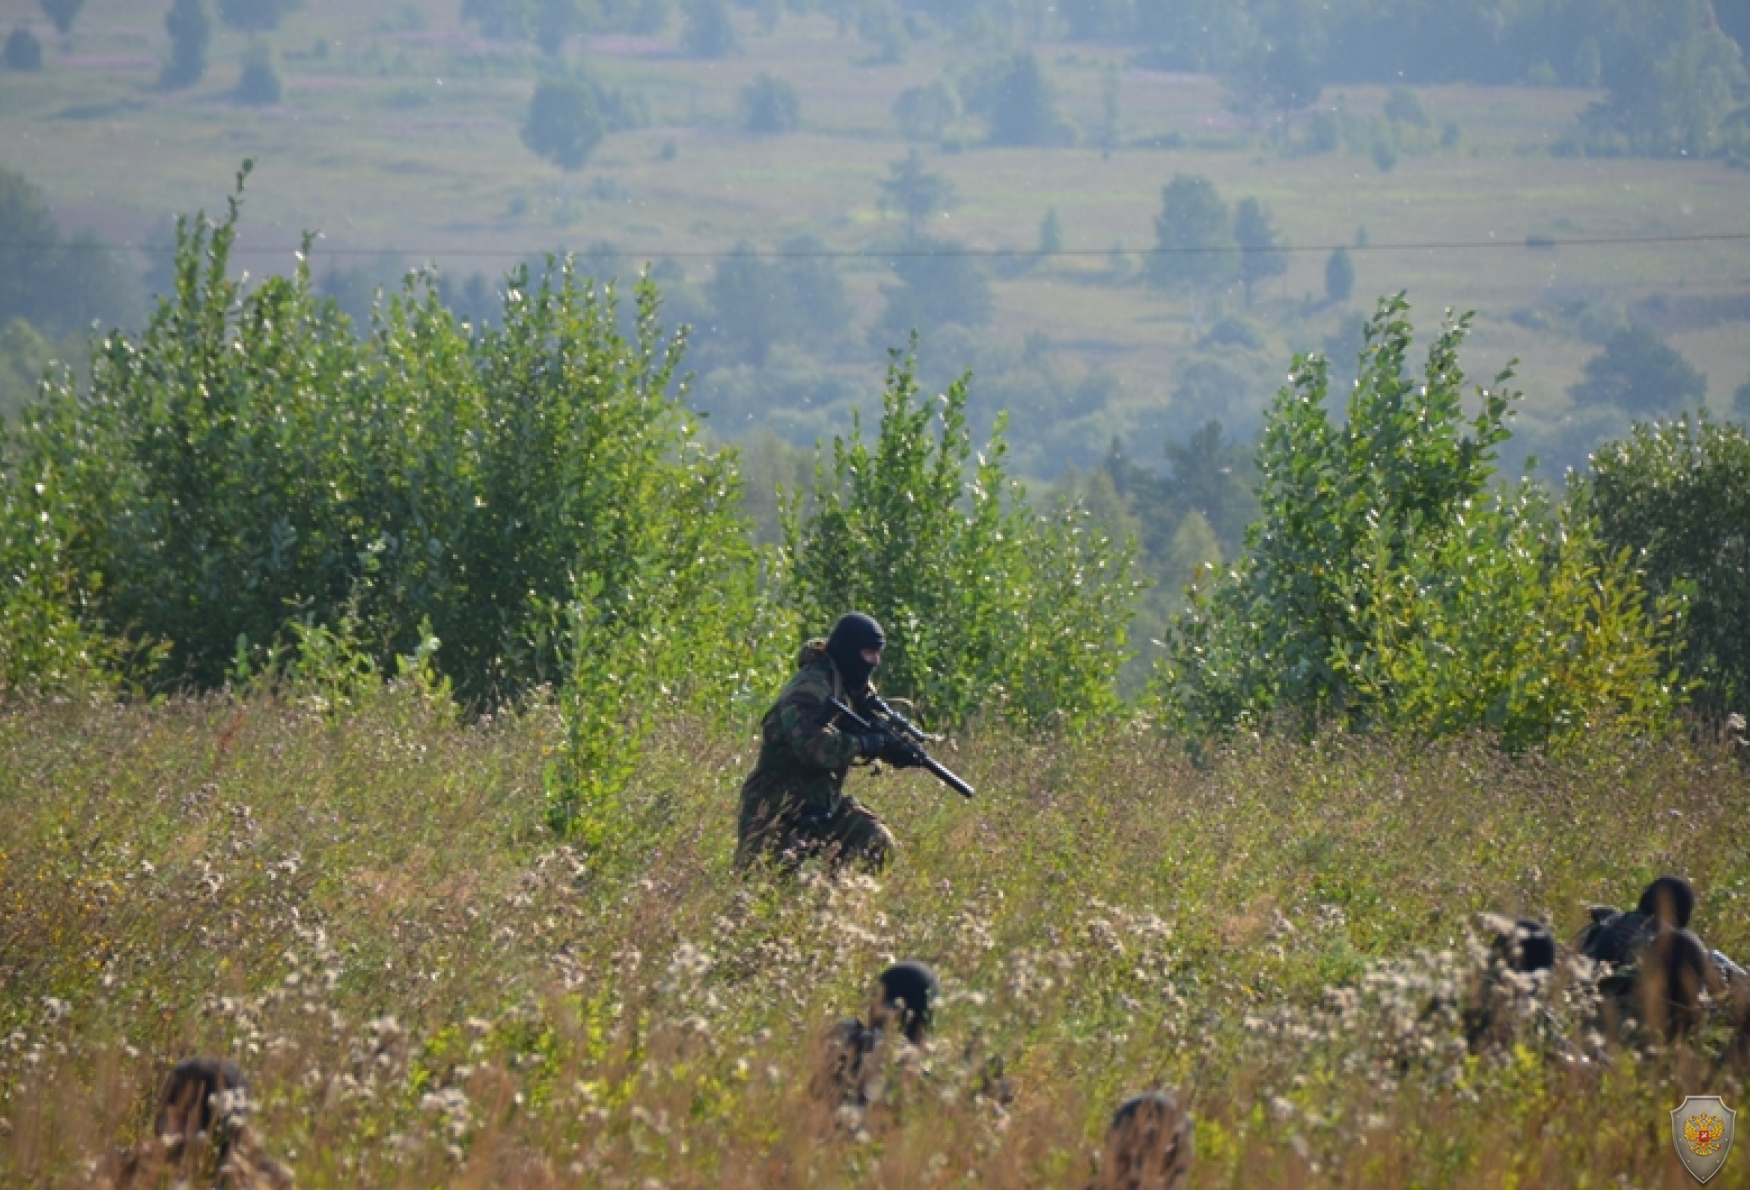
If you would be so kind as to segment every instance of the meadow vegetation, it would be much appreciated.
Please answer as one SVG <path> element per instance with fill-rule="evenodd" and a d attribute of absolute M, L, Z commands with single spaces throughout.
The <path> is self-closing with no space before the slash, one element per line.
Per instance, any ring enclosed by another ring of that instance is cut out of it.
<path fill-rule="evenodd" d="M 975 453 L 964 379 L 929 399 L 908 356 L 893 357 L 877 428 L 852 424 L 781 503 L 768 545 L 743 511 L 737 452 L 706 443 L 674 387 L 685 339 L 665 332 L 651 281 L 628 309 L 562 259 L 515 279 L 485 325 L 465 324 L 417 277 L 357 328 L 303 268 L 243 286 L 230 273 L 242 194 L 221 218 L 179 227 L 175 288 L 142 330 L 96 341 L 89 385 L 60 372 L 0 439 L 0 805 L 0 1177 L 32 1185 L 82 1185 L 108 1146 L 138 1138 L 163 1068 L 188 1051 L 234 1053 L 253 1075 L 260 1140 L 308 1185 L 1081 1185 L 1092 1173 L 1104 1116 L 1127 1092 L 1175 1085 L 1196 1114 L 1196 1185 L 1658 1184 L 1673 1171 L 1665 1115 L 1685 1094 L 1744 1090 L 1726 1053 L 1737 1005 L 1722 1001 L 1701 1033 L 1669 1047 L 1618 1030 L 1587 964 L 1564 963 L 1547 983 L 1507 983 L 1475 926 L 1482 910 L 1531 915 L 1571 937 L 1592 902 L 1627 903 L 1653 874 L 1680 871 L 1702 892 L 1696 928 L 1729 954 L 1746 954 L 1743 746 L 1713 730 L 1745 686 L 1730 632 L 1738 561 L 1672 530 L 1708 522 L 1739 543 L 1748 435 L 1707 421 L 1644 426 L 1568 493 L 1493 475 L 1514 397 L 1505 382 L 1466 396 L 1456 319 L 1413 368 L 1408 304 L 1387 298 L 1365 329 L 1347 408 L 1333 420 L 1322 357 L 1299 358 L 1265 420 L 1254 519 L 1219 425 L 1180 449 L 1166 478 L 1113 457 L 1083 485 L 1091 507 L 1129 483 L 1189 509 L 1166 549 L 1198 578 L 1146 695 L 1118 685 L 1137 588 L 1131 551 L 1074 502 L 1033 505 L 1008 473 L 1002 428 Z M 760 712 L 801 640 L 853 601 L 885 622 L 893 650 L 884 691 L 911 698 L 979 797 L 964 804 L 918 774 L 869 773 L 854 783 L 903 842 L 881 877 L 735 875 L 730 823 Z M 933 1047 L 896 1061 L 872 1110 L 848 1124 L 814 1086 L 820 1033 L 896 957 L 935 963 L 947 987 Z"/>
<path fill-rule="evenodd" d="M 1511 758 L 1486 741 L 1324 735 L 1305 743 L 1248 736 L 1193 765 L 1178 741 L 1121 721 L 1085 738 L 1027 739 L 990 726 L 964 732 L 951 759 L 981 792 L 967 805 L 916 773 L 855 781 L 904 842 L 884 877 L 772 884 L 732 873 L 733 804 L 754 740 L 684 716 L 660 725 L 623 800 L 624 836 L 606 861 L 552 837 L 540 814 L 545 769 L 565 730 L 545 707 L 463 723 L 416 683 L 401 682 L 336 715 L 320 688 L 290 684 L 145 707 L 74 702 L 13 708 L 0 723 L 0 787 L 8 812 L 0 895 L 5 930 L 0 1173 L 9 1183 L 77 1187 L 104 1147 L 139 1137 L 161 1072 L 186 1051 L 233 1053 L 253 1076 L 262 1141 L 307 1187 L 449 1185 L 769 1186 L 1084 1185 L 1112 1105 L 1138 1088 L 1176 1085 L 1197 1116 L 1195 1186 L 1675 1185 L 1666 1112 L 1690 1092 L 1743 1098 L 1742 1075 L 1712 1066 L 1709 1047 L 1638 1050 L 1606 1041 L 1589 1023 L 1594 993 L 1578 974 L 1517 1005 L 1505 1044 L 1469 1045 L 1464 1009 L 1487 965 L 1471 932 L 1477 910 L 1525 912 L 1570 937 L 1593 902 L 1624 903 L 1656 872 L 1684 870 L 1702 893 L 1695 925 L 1711 945 L 1745 954 L 1744 771 L 1713 748 L 1592 736 L 1562 755 Z M 812 1089 L 820 1034 L 894 957 L 930 960 L 946 986 L 935 1042 L 916 1064 L 896 1071 L 861 1131 L 839 1127 Z M 1747 1184 L 1735 1158 L 1722 1184 Z"/>

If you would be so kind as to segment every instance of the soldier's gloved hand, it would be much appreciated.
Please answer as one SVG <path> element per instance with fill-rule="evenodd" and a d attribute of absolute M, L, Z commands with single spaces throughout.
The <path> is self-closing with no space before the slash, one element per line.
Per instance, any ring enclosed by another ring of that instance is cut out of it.
<path fill-rule="evenodd" d="M 924 755 L 921 749 L 909 739 L 896 736 L 887 736 L 880 756 L 882 760 L 896 768 L 920 767 L 924 760 Z"/>
<path fill-rule="evenodd" d="M 860 759 L 872 760 L 882 757 L 889 744 L 890 737 L 879 731 L 871 731 L 857 735 Z"/>

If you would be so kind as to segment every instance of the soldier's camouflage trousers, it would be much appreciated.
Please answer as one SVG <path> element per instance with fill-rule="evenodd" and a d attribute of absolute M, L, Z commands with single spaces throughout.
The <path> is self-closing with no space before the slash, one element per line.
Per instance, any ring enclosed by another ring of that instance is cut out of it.
<path fill-rule="evenodd" d="M 789 870 L 811 857 L 820 857 L 834 869 L 851 862 L 869 871 L 881 870 L 896 845 L 895 837 L 873 812 L 846 795 L 832 815 L 798 802 L 743 798 L 739 820 L 735 866 L 744 869 L 763 859 Z"/>

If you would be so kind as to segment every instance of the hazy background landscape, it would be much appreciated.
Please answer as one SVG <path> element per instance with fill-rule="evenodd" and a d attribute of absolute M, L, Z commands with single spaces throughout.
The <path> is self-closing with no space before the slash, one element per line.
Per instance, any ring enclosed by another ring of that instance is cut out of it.
<path fill-rule="evenodd" d="M 800 444 L 842 428 L 851 405 L 870 406 L 885 354 L 916 324 L 927 378 L 974 368 L 973 407 L 983 421 L 1007 408 L 1018 470 L 1044 479 L 1099 463 L 1115 436 L 1131 458 L 1153 462 L 1212 416 L 1243 441 L 1296 350 L 1328 350 L 1341 364 L 1376 296 L 1403 288 L 1427 319 L 1446 306 L 1479 311 L 1468 370 L 1485 376 L 1515 357 L 1527 399 L 1512 452 L 1537 454 L 1555 475 L 1637 412 L 1569 395 L 1610 331 L 1631 321 L 1651 327 L 1707 378 L 1707 401 L 1722 412 L 1749 377 L 1750 242 L 1667 239 L 1743 231 L 1750 178 L 1730 157 L 1659 145 L 1642 156 L 1589 154 L 1581 113 L 1607 96 L 1597 64 L 1541 58 L 1523 68 L 1492 55 L 1452 82 L 1463 63 L 1365 62 L 1329 45 L 1280 106 L 1244 93 L 1245 56 L 1292 45 L 1306 18 L 1291 5 L 1233 11 L 1228 41 L 1150 40 L 1110 12 L 1032 4 L 729 5 L 721 44 L 700 40 L 701 4 L 623 13 L 577 4 L 552 54 L 533 41 L 543 6 L 475 1 L 258 4 L 274 27 L 242 30 L 212 11 L 205 70 L 190 86 L 166 85 L 168 0 L 88 0 L 62 37 L 34 0 L 6 0 L 0 30 L 29 29 L 41 46 L 41 69 L 0 72 L 0 165 L 38 186 L 62 234 L 122 246 L 127 284 L 80 314 L 137 322 L 144 294 L 165 284 L 172 217 L 220 205 L 241 157 L 258 159 L 239 258 L 254 273 L 288 271 L 300 231 L 320 232 L 314 264 L 323 285 L 362 319 L 373 289 L 426 262 L 440 269 L 455 305 L 485 313 L 506 267 L 554 248 L 597 254 L 592 271 L 624 277 L 653 265 L 673 319 L 694 324 L 694 400 L 727 439 L 767 430 Z M 1232 277 L 1166 287 L 1148 282 L 1164 187 L 1176 174 L 1207 178 L 1228 207 L 1255 198 L 1288 254 L 1250 297 Z M 538 79 L 587 76 L 602 99 L 604 135 L 579 169 L 562 170 L 523 143 Z M 922 175 L 946 180 L 952 197 L 909 223 L 886 183 L 913 149 Z M 1043 86 L 1042 115 L 1001 122 L 1014 55 L 1031 54 Z M 1345 301 L 1326 296 L 1330 250 L 1347 245 L 1355 279 Z M 815 254 L 757 260 L 750 276 L 720 277 L 735 250 Z M 246 63 L 268 64 L 279 98 L 239 90 Z M 773 79 L 777 106 L 751 111 L 750 87 Z M 915 245 L 974 257 L 894 256 Z M 908 284 L 938 306 L 888 299 Z"/>

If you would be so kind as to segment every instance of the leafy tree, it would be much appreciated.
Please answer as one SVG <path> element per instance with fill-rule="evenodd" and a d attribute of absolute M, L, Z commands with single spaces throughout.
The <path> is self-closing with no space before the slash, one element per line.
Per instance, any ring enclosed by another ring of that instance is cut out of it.
<path fill-rule="evenodd" d="M 1227 575 L 1199 590 L 1190 609 L 1174 623 L 1156 688 L 1171 719 L 1196 735 L 1284 713 L 1306 724 L 1331 718 L 1433 733 L 1485 728 L 1516 748 L 1585 729 L 1608 719 L 1643 727 L 1666 726 L 1678 696 L 1668 680 L 1668 650 L 1678 608 L 1670 601 L 1650 602 L 1626 555 L 1598 551 L 1593 523 L 1579 512 L 1559 512 L 1530 484 L 1488 499 L 1486 488 L 1515 394 L 1499 388 L 1477 392 L 1478 413 L 1467 424 L 1458 352 L 1469 320 L 1453 322 L 1432 342 L 1422 378 L 1404 372 L 1412 332 L 1402 296 L 1384 301 L 1370 324 L 1345 422 L 1333 425 L 1327 411 L 1327 367 L 1320 356 L 1298 358 L 1269 415 L 1260 452 L 1260 519 L 1248 530 L 1245 553 Z"/>
<path fill-rule="evenodd" d="M 1063 249 L 1063 232 L 1056 208 L 1052 206 L 1041 221 L 1039 232 L 1039 251 L 1043 254 L 1055 254 Z"/>
<path fill-rule="evenodd" d="M 533 26 L 533 14 L 528 0 L 463 0 L 461 8 L 461 20 L 477 22 L 483 35 L 490 38 L 521 41 L 530 37 Z"/>
<path fill-rule="evenodd" d="M 755 255 L 751 246 L 744 241 L 729 255 L 719 260 L 705 291 L 711 306 L 713 322 L 711 340 L 733 359 L 763 367 L 771 347 L 787 333 L 794 313 L 786 279 L 777 267 Z"/>
<path fill-rule="evenodd" d="M 1255 369 L 1249 367 L 1243 353 L 1228 349 L 1198 353 L 1183 361 L 1176 374 L 1172 392 L 1171 409 L 1176 420 L 1195 425 L 1210 421 L 1231 425 L 1247 424 L 1254 420 L 1260 398 L 1269 391 L 1269 380 L 1260 383 Z"/>
<path fill-rule="evenodd" d="M 1733 412 L 1737 420 L 1742 424 L 1750 427 L 1750 380 L 1746 380 L 1735 392 L 1733 400 Z"/>
<path fill-rule="evenodd" d="M 1329 302 L 1338 303 L 1346 302 L 1352 294 L 1355 281 L 1354 265 L 1346 248 L 1339 246 L 1328 257 L 1324 272 L 1325 293 Z"/>
<path fill-rule="evenodd" d="M 987 708 L 1028 727 L 1081 722 L 1113 706 L 1126 624 L 1137 586 L 1130 576 L 1131 553 L 1092 528 L 1078 507 L 1047 517 L 1036 516 L 1007 474 L 1001 427 L 975 459 L 966 417 L 967 381 L 962 377 L 936 402 L 922 400 L 909 359 L 896 354 L 889 368 L 879 438 L 867 443 L 858 422 L 817 463 L 813 510 L 790 503 L 783 518 L 783 595 L 802 625 L 823 626 L 848 607 L 869 610 L 887 629 L 888 646 L 881 670 L 883 690 L 915 700 L 929 720 L 956 724 Z"/>
<path fill-rule="evenodd" d="M 689 56 L 702 59 L 718 59 L 730 56 L 736 51 L 738 42 L 728 9 L 723 0 L 688 0 L 686 7 L 686 20 L 682 38 L 682 47 Z"/>
<path fill-rule="evenodd" d="M 1744 143 L 1741 122 L 1732 118 L 1750 84 L 1738 45 L 1712 25 L 1712 17 L 1691 5 L 1676 5 L 1677 12 L 1654 21 L 1644 36 L 1626 39 L 1604 68 L 1605 98 L 1582 113 L 1579 126 L 1582 145 L 1598 152 L 1626 151 L 1662 155 L 1710 155 Z"/>
<path fill-rule="evenodd" d="M 1233 225 L 1227 207 L 1207 176 L 1176 174 L 1163 190 L 1162 209 L 1156 220 L 1158 252 L 1149 259 L 1148 278 L 1160 287 L 1195 291 L 1223 285 L 1235 275 Z"/>
<path fill-rule="evenodd" d="M 909 42 L 905 24 L 899 5 L 893 0 L 854 0 L 857 33 L 860 39 L 877 46 L 874 63 L 889 65 L 903 61 Z"/>
<path fill-rule="evenodd" d="M 794 87 L 786 81 L 761 71 L 751 83 L 741 89 L 739 99 L 744 126 L 748 131 L 758 134 L 779 134 L 797 130 L 801 125 L 801 104 Z"/>
<path fill-rule="evenodd" d="M 574 34 L 584 31 L 588 24 L 585 11 L 578 0 L 536 0 L 533 13 L 534 40 L 539 48 L 547 55 L 557 57 L 563 49 L 565 41 Z"/>
<path fill-rule="evenodd" d="M 903 135 L 912 140 L 926 141 L 940 138 L 945 131 L 960 120 L 963 114 L 959 95 L 950 80 L 939 78 L 930 83 L 909 88 L 901 93 L 894 106 L 894 115 Z"/>
<path fill-rule="evenodd" d="M 1252 304 L 1254 286 L 1259 282 L 1286 273 L 1288 265 L 1287 253 L 1281 248 L 1281 237 L 1271 220 L 1269 212 L 1255 198 L 1247 197 L 1238 203 L 1235 210 L 1234 238 L 1240 249 L 1240 276 L 1247 308 Z"/>
<path fill-rule="evenodd" d="M 634 734 L 641 699 L 699 688 L 688 672 L 699 656 L 725 657 L 732 687 L 765 690 L 768 673 L 748 678 L 742 650 L 758 636 L 754 575 L 729 455 L 702 450 L 686 406 L 672 395 L 681 342 L 661 332 L 654 289 L 640 285 L 630 336 L 622 336 L 617 303 L 556 259 L 536 281 L 522 268 L 510 275 L 498 324 L 467 334 L 419 279 L 379 305 L 367 337 L 313 290 L 308 268 L 243 287 L 229 272 L 239 210 L 217 225 L 180 225 L 175 289 L 140 335 L 111 334 L 96 349 L 89 392 L 61 376 L 14 436 L 7 480 L 53 474 L 62 539 L 91 578 L 89 614 L 169 645 L 161 681 L 209 686 L 225 680 L 241 655 L 259 664 L 271 648 L 344 647 L 380 670 L 423 648 L 468 700 L 495 700 L 559 677 L 567 726 L 566 771 L 554 792 L 561 819 L 581 810 L 599 761 Z"/>
<path fill-rule="evenodd" d="M 1001 146 L 1025 146 L 1055 143 L 1063 139 L 1066 131 L 1058 114 L 1055 88 L 1032 52 L 1024 52 L 1015 55 L 992 96 L 989 111 L 989 130 L 991 143 Z"/>
<path fill-rule="evenodd" d="M 606 133 L 605 123 L 600 112 L 594 87 L 584 79 L 544 78 L 537 84 L 521 134 L 524 145 L 538 155 L 552 161 L 567 173 L 580 169 Z"/>
<path fill-rule="evenodd" d="M 17 25 L 7 38 L 3 53 L 0 57 L 7 69 L 20 72 L 35 72 L 41 70 L 43 60 L 41 43 L 27 25 Z"/>
<path fill-rule="evenodd" d="M 51 20 L 57 31 L 64 37 L 70 34 L 73 25 L 84 3 L 84 0 L 41 0 L 41 6 L 46 16 Z"/>
<path fill-rule="evenodd" d="M 40 190 L 21 175 L 0 169 L 0 321 L 23 317 L 39 323 L 42 317 L 35 312 L 44 286 L 52 283 L 52 271 L 62 238 Z"/>
<path fill-rule="evenodd" d="M 160 76 L 160 84 L 169 90 L 193 86 L 204 74 L 207 63 L 207 50 L 211 35 L 211 22 L 204 0 L 174 0 L 164 22 L 172 44 L 171 58 L 164 66 Z"/>
<path fill-rule="evenodd" d="M 1228 437 L 1220 421 L 1207 421 L 1185 440 L 1170 440 L 1163 449 L 1168 468 L 1161 481 L 1160 501 L 1181 519 L 1193 513 L 1202 516 L 1221 547 L 1231 554 L 1238 552 L 1246 528 L 1258 509 L 1252 487 L 1255 471 L 1246 447 Z"/>
<path fill-rule="evenodd" d="M 1311 57 L 1296 44 L 1261 46 L 1243 59 L 1227 81 L 1230 110 L 1253 118 L 1265 112 L 1274 112 L 1285 118 L 1316 103 L 1322 89 Z"/>
<path fill-rule="evenodd" d="M 55 357 L 54 344 L 22 317 L 13 317 L 0 327 L 0 421 L 14 419 L 34 395 L 45 372 Z"/>
<path fill-rule="evenodd" d="M 1654 331 L 1642 326 L 1627 326 L 1614 331 L 1601 352 L 1586 363 L 1583 380 L 1570 388 L 1570 394 L 1579 403 L 1613 405 L 1631 414 L 1644 415 L 1700 404 L 1706 394 L 1706 379 L 1675 350 L 1663 342 Z"/>
<path fill-rule="evenodd" d="M 1388 121 L 1417 128 L 1424 128 L 1430 125 L 1430 120 L 1416 92 L 1408 87 L 1396 87 L 1389 94 L 1383 106 L 1383 113 Z"/>
<path fill-rule="evenodd" d="M 139 300 L 138 285 L 116 254 L 102 248 L 86 235 L 65 242 L 40 190 L 20 175 L 0 169 L 0 326 L 21 317 L 53 338 L 88 331 L 93 319 L 122 324 L 136 315 Z"/>
<path fill-rule="evenodd" d="M 1584 506 L 1597 518 L 1603 550 L 1633 550 L 1649 589 L 1663 596 L 1687 591 L 1687 615 L 1679 655 L 1685 677 L 1700 684 L 1694 698 L 1701 707 L 1715 714 L 1742 709 L 1750 692 L 1750 577 L 1750 434 L 1743 426 L 1721 425 L 1709 420 L 1704 412 L 1694 420 L 1688 415 L 1655 425 L 1637 424 L 1628 437 L 1593 450 L 1581 487 Z"/>
<path fill-rule="evenodd" d="M 881 207 L 895 207 L 906 217 L 908 236 L 917 239 L 920 224 L 937 212 L 947 210 L 954 201 L 955 187 L 945 176 L 927 171 L 918 150 L 912 149 L 905 158 L 889 164 L 889 177 L 876 183 L 882 192 Z"/>
<path fill-rule="evenodd" d="M 293 10 L 297 4 L 297 0 L 218 0 L 219 16 L 224 23 L 243 32 L 258 33 L 270 31 L 277 28 L 285 14 Z"/>
<path fill-rule="evenodd" d="M 236 92 L 238 101 L 251 106 L 270 106 L 278 103 L 282 96 L 282 84 L 269 50 L 264 46 L 256 46 L 251 49 L 243 64 Z"/>
<path fill-rule="evenodd" d="M 893 341 L 919 329 L 950 325 L 981 326 L 989 321 L 993 309 L 988 279 L 977 261 L 965 253 L 961 244 L 919 236 L 907 242 L 904 252 L 893 260 L 893 269 L 899 284 L 881 287 L 888 304 L 873 334 L 879 340 Z"/>
<path fill-rule="evenodd" d="M 814 236 L 798 236 L 787 240 L 780 249 L 784 256 L 779 265 L 788 291 L 791 311 L 786 336 L 811 345 L 828 345 L 839 339 L 852 323 L 854 312 L 839 273 L 825 253 L 826 245 Z"/>

